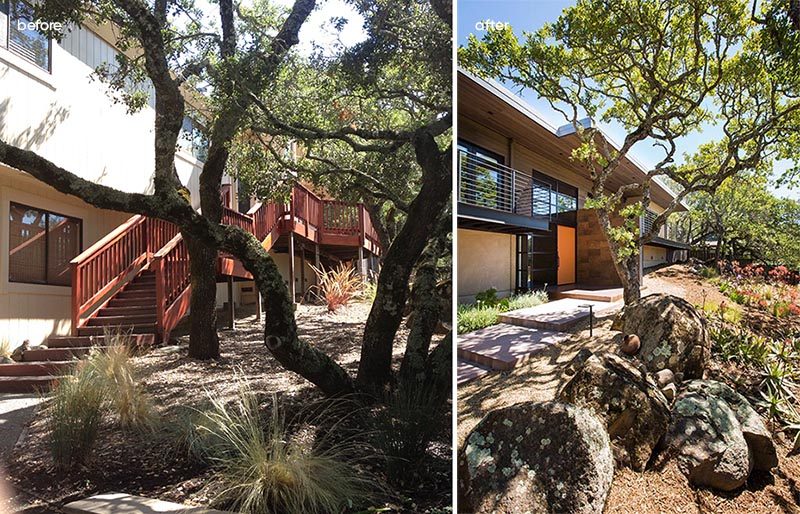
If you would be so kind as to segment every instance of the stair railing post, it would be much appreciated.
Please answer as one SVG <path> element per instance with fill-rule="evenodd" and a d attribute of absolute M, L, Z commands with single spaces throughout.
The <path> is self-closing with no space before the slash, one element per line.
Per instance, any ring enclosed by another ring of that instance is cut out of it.
<path fill-rule="evenodd" d="M 166 304 L 164 266 L 163 257 L 159 256 L 153 259 L 153 265 L 155 273 L 156 283 L 156 305 L 157 331 L 162 338 L 162 343 L 165 329 L 164 320 Z"/>
<path fill-rule="evenodd" d="M 77 336 L 77 333 L 80 316 L 80 310 L 82 294 L 82 288 L 81 275 L 78 263 L 71 263 L 72 295 L 72 309 L 71 330 L 72 336 Z"/>

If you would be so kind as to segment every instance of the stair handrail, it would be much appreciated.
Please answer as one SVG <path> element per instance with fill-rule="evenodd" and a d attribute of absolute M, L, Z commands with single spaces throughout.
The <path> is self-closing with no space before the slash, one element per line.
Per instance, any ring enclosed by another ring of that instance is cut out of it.
<path fill-rule="evenodd" d="M 91 310 L 97 301 L 116 287 L 129 274 L 138 266 L 142 266 L 146 263 L 148 254 L 148 240 L 145 228 L 146 216 L 135 215 L 82 252 L 70 262 L 72 277 L 72 330 L 75 335 L 82 324 L 82 316 Z M 122 241 L 126 241 L 124 247 Z"/>
<path fill-rule="evenodd" d="M 190 278 L 190 270 L 188 249 L 181 233 L 179 233 L 154 254 L 151 263 L 151 269 L 155 272 L 156 282 L 156 305 L 157 329 L 163 342 L 168 340 L 170 332 L 187 311 L 189 306 Z"/>

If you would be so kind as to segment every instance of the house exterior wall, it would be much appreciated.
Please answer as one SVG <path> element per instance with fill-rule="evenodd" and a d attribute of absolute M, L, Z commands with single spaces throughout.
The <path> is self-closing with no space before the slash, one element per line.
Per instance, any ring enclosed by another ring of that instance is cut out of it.
<path fill-rule="evenodd" d="M 105 86 L 98 81 L 89 79 L 93 69 L 53 41 L 50 72 L 44 71 L 6 48 L 0 47 L 0 137 L 13 145 L 36 152 L 45 158 L 85 179 L 127 192 L 147 193 L 152 190 L 154 111 L 148 106 L 136 114 L 128 114 L 125 106 L 114 104 Z M 0 339 L 8 339 L 14 346 L 26 338 L 33 344 L 40 344 L 50 335 L 66 335 L 70 331 L 71 287 L 9 282 L 9 205 L 15 202 L 79 218 L 82 222 L 82 249 L 86 249 L 129 218 L 131 214 L 97 209 L 75 198 L 59 193 L 28 175 L 0 164 Z M 191 192 L 193 206 L 199 206 L 199 174 L 202 164 L 186 150 L 179 150 L 175 164 L 181 179 Z M 102 34 L 104 30 L 95 27 L 97 33 Z"/>
<path fill-rule="evenodd" d="M 9 221 L 10 202 L 16 202 L 82 219 L 82 248 L 85 249 L 130 217 L 129 214 L 95 208 L 74 197 L 62 194 L 27 175 L 0 164 L 0 340 L 7 339 L 15 346 L 27 339 L 33 344 L 40 344 L 50 335 L 68 335 L 71 327 L 71 287 L 9 282 Z"/>
<path fill-rule="evenodd" d="M 601 228 L 595 211 L 588 209 L 579 209 L 577 213 L 577 251 L 576 274 L 577 283 L 590 286 L 609 287 L 621 287 L 621 282 L 615 268 L 609 245 Z"/>
<path fill-rule="evenodd" d="M 668 250 L 665 248 L 646 245 L 642 248 L 643 262 L 643 266 L 645 269 L 670 262 L 668 259 Z"/>
<path fill-rule="evenodd" d="M 458 303 L 470 303 L 474 301 L 475 294 L 490 288 L 496 288 L 500 297 L 507 296 L 513 293 L 515 287 L 514 282 L 515 240 L 513 235 L 462 229 L 458 229 L 457 237 L 458 245 L 457 249 L 458 269 Z"/>

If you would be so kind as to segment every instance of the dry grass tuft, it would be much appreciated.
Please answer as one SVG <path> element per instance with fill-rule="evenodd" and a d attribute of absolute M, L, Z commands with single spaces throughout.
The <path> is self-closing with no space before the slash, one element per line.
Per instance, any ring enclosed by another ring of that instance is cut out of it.
<path fill-rule="evenodd" d="M 335 268 L 328 270 L 311 266 L 318 278 L 318 283 L 317 287 L 320 295 L 325 301 L 330 312 L 334 312 L 340 307 L 345 306 L 353 299 L 361 294 L 363 287 L 363 283 L 362 279 L 351 265 L 347 264 L 340 264 Z"/>

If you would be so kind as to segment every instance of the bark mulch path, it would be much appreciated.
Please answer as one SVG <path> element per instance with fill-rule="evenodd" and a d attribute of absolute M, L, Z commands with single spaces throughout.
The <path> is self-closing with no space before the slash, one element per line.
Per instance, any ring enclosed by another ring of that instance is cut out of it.
<path fill-rule="evenodd" d="M 172 345 L 156 348 L 134 359 L 144 387 L 161 419 L 160 430 L 154 434 L 125 433 L 110 421 L 104 421 L 90 464 L 81 469 L 62 474 L 54 470 L 48 447 L 47 429 L 41 416 L 32 422 L 27 438 L 10 455 L 7 470 L 9 484 L 15 491 L 19 512 L 30 514 L 60 512 L 59 505 L 102 492 L 118 491 L 187 504 L 207 505 L 213 480 L 213 472 L 205 466 L 192 462 L 167 434 L 187 406 L 202 406 L 209 396 L 225 400 L 234 398 L 237 392 L 236 375 L 246 378 L 257 393 L 276 394 L 287 417 L 322 398 L 313 385 L 291 372 L 284 370 L 265 348 L 263 341 L 263 323 L 256 323 L 253 312 L 243 312 L 237 320 L 237 331 L 220 330 L 222 357 L 216 361 L 198 361 L 187 357 L 188 336 L 178 335 Z M 330 314 L 323 306 L 304 305 L 298 306 L 297 319 L 300 336 L 323 350 L 354 375 L 358 365 L 362 333 L 370 305 L 356 303 Z M 411 491 L 388 490 L 384 501 L 400 510 L 415 506 L 433 512 L 450 504 L 450 428 L 448 407 L 446 426 L 430 445 L 426 457 L 415 469 L 424 484 Z M 401 356 L 407 332 L 404 325 L 398 333 L 394 353 L 396 358 Z"/>
<path fill-rule="evenodd" d="M 672 461 L 659 470 L 649 470 L 639 473 L 626 468 L 617 469 L 605 510 L 605 514 L 649 514 L 706 513 L 735 514 L 800 513 L 800 456 L 791 453 L 791 444 L 779 430 L 772 430 L 779 452 L 779 467 L 771 473 L 753 473 L 745 487 L 737 491 L 726 493 L 691 487 Z M 588 348 L 594 351 L 615 351 L 621 335 L 610 330 L 613 314 L 595 321 L 593 337 L 589 337 L 588 321 L 573 329 L 574 336 L 566 342 L 552 346 L 537 356 L 532 356 L 526 364 L 508 372 L 492 373 L 457 388 L 458 410 L 457 444 L 460 449 L 466 437 L 475 425 L 491 410 L 526 401 L 551 401 L 569 377 L 564 374 L 564 367 L 581 348 Z M 733 304 L 715 285 L 693 273 L 684 265 L 673 265 L 648 273 L 644 278 L 645 289 L 642 294 L 665 293 L 681 297 L 695 305 L 702 305 L 704 300 L 718 305 L 723 301 Z M 731 364 L 713 361 L 709 371 L 711 378 L 727 381 L 742 371 L 731 369 Z M 746 320 L 752 315 L 745 308 L 742 318 Z"/>

